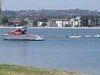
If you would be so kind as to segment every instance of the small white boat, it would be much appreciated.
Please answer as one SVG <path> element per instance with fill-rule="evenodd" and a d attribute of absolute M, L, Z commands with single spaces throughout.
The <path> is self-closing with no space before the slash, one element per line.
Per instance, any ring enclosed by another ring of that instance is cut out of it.
<path fill-rule="evenodd" d="M 72 38 L 81 38 L 81 36 L 79 35 L 70 35 L 67 37 Z"/>
<path fill-rule="evenodd" d="M 93 37 L 100 38 L 100 34 L 98 34 Z"/>
<path fill-rule="evenodd" d="M 2 35 L 5 41 L 6 40 L 24 40 L 37 41 L 42 41 L 43 39 L 43 37 L 36 34 L 36 35 L 24 33 L 24 35 L 21 31 L 17 30 L 16 31 L 10 32 L 6 34 L 4 34 Z"/>
<path fill-rule="evenodd" d="M 81 36 L 76 35 L 78 36 L 72 35 L 68 37 L 71 38 L 81 38 Z"/>
<path fill-rule="evenodd" d="M 90 35 L 86 35 L 83 37 L 89 38 L 92 36 Z"/>

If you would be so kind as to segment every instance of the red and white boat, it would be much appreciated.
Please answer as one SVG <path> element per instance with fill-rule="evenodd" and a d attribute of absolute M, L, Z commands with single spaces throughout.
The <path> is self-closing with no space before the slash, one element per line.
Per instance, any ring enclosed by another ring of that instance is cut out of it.
<path fill-rule="evenodd" d="M 24 33 L 24 35 L 21 31 L 17 30 L 16 31 L 10 32 L 6 34 L 4 34 L 2 35 L 5 41 L 6 40 L 24 40 L 37 41 L 42 41 L 43 39 L 43 37 L 38 35 L 37 33 L 36 35 L 30 34 Z"/>

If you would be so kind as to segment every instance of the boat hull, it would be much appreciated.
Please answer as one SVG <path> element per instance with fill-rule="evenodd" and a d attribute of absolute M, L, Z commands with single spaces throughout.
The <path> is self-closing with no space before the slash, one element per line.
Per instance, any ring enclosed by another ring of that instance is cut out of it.
<path fill-rule="evenodd" d="M 42 36 L 38 36 L 28 35 L 14 35 L 4 34 L 3 36 L 4 40 L 21 40 L 25 41 L 23 40 L 28 41 L 42 41 L 43 40 Z"/>
<path fill-rule="evenodd" d="M 81 36 L 69 36 L 69 38 L 81 38 Z"/>

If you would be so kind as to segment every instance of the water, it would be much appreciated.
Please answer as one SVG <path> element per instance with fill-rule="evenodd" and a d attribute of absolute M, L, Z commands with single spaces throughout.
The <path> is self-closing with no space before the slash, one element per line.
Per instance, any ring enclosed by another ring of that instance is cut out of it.
<path fill-rule="evenodd" d="M 79 39 L 70 39 L 66 37 L 68 35 L 74 33 L 76 33 L 82 36 L 86 34 L 90 34 L 93 36 L 96 34 L 100 33 L 100 30 L 98 29 L 29 29 L 28 31 L 31 33 L 37 33 L 44 36 L 44 41 L 4 41 L 2 37 L 0 35 L 0 63 L 3 64 L 8 64 L 21 65 L 37 67 L 42 68 L 51 69 L 55 69 L 69 71 L 81 72 L 94 73 L 100 74 L 100 38 L 83 38 L 83 37 Z M 0 34 L 7 32 L 14 29 L 0 29 Z"/>

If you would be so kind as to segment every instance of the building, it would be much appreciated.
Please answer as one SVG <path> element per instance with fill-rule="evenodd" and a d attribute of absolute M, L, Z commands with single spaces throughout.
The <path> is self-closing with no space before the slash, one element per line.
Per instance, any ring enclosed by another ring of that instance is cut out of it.
<path fill-rule="evenodd" d="M 69 24 L 68 20 L 66 19 L 50 19 L 48 22 L 48 27 L 64 27 Z"/>
<path fill-rule="evenodd" d="M 41 27 L 43 23 L 44 22 L 39 21 L 38 23 L 38 27 Z"/>
<path fill-rule="evenodd" d="M 61 19 L 52 19 L 48 21 L 48 26 L 51 27 L 80 27 L 81 25 L 81 17 L 76 17 L 74 18 Z"/>
<path fill-rule="evenodd" d="M 70 18 L 69 23 L 70 27 L 80 27 L 81 25 L 81 17 L 73 17 L 75 18 Z"/>
<path fill-rule="evenodd" d="M 51 27 L 57 27 L 56 23 L 56 19 L 52 19 L 48 20 L 48 24 L 47 22 L 48 25 L 46 26 Z"/>
<path fill-rule="evenodd" d="M 81 19 L 81 26 L 84 27 L 100 27 L 100 17 L 87 16 L 83 16 Z"/>
<path fill-rule="evenodd" d="M 94 23 L 95 28 L 96 27 L 100 27 L 100 17 L 96 18 L 95 17 L 93 21 Z"/>
<path fill-rule="evenodd" d="M 33 26 L 33 20 L 28 18 L 25 18 L 24 21 L 25 25 L 31 27 Z"/>
<path fill-rule="evenodd" d="M 55 20 L 57 27 L 63 27 L 63 21 L 61 20 L 57 20 L 56 22 Z"/>
<path fill-rule="evenodd" d="M 8 21 L 12 23 L 13 23 L 14 26 L 22 26 L 22 24 L 24 20 L 20 18 L 12 18 Z"/>

